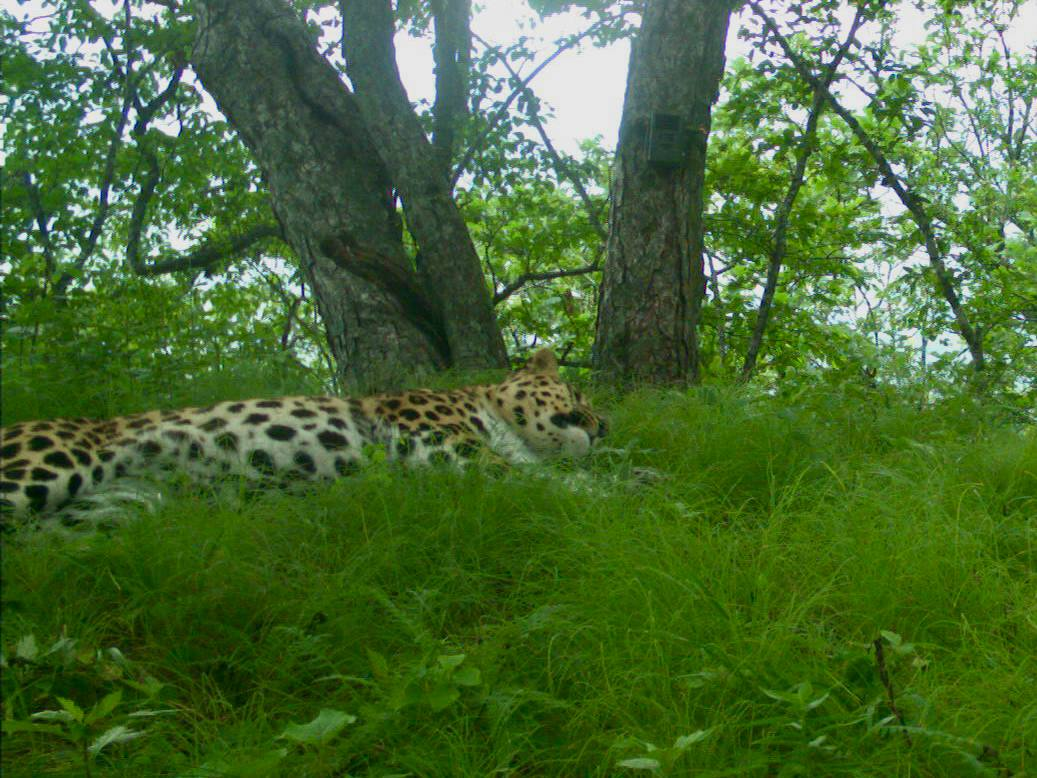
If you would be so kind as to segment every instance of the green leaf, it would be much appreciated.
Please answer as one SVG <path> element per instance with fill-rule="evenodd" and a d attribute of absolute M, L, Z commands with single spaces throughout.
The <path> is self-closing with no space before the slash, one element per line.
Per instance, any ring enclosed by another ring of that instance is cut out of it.
<path fill-rule="evenodd" d="M 898 647 L 901 643 L 902 639 L 900 635 L 894 632 L 886 630 L 881 630 L 880 635 L 894 648 Z"/>
<path fill-rule="evenodd" d="M 618 766 L 636 770 L 641 770 L 656 771 L 660 769 L 662 765 L 658 760 L 645 757 L 638 757 L 619 761 Z"/>
<path fill-rule="evenodd" d="M 466 667 L 457 671 L 451 676 L 451 680 L 455 683 L 464 686 L 478 686 L 481 682 L 481 674 L 479 669 L 474 667 Z"/>
<path fill-rule="evenodd" d="M 161 709 L 153 710 L 143 709 L 128 713 L 128 717 L 135 718 L 148 718 L 163 715 L 175 714 L 178 712 L 174 709 Z"/>
<path fill-rule="evenodd" d="M 66 723 L 70 723 L 76 721 L 75 717 L 71 713 L 66 710 L 46 710 L 31 714 L 32 720 L 51 721 L 58 721 Z"/>
<path fill-rule="evenodd" d="M 71 652 L 74 648 L 77 641 L 73 638 L 64 637 L 59 639 L 46 651 L 45 656 L 60 652 L 65 653 Z"/>
<path fill-rule="evenodd" d="M 456 668 L 462 664 L 466 656 L 465 654 L 459 654 L 455 655 L 442 655 L 438 657 L 438 661 L 441 667 L 447 669 Z"/>
<path fill-rule="evenodd" d="M 373 676 L 380 681 L 386 680 L 389 676 L 389 667 L 385 657 L 376 651 L 367 648 L 366 652 L 372 669 Z"/>
<path fill-rule="evenodd" d="M 760 688 L 765 694 L 773 699 L 784 702 L 795 704 L 799 702 L 798 696 L 790 693 L 777 691 L 764 688 Z"/>
<path fill-rule="evenodd" d="M 67 698 L 57 697 L 57 700 L 64 710 L 68 712 L 72 716 L 75 721 L 80 722 L 84 720 L 85 715 L 82 709 L 73 701 Z"/>
<path fill-rule="evenodd" d="M 428 693 L 425 698 L 429 704 L 433 711 L 439 711 L 444 709 L 460 698 L 460 693 L 456 686 L 448 684 L 441 684 Z"/>
<path fill-rule="evenodd" d="M 103 749 L 107 746 L 113 743 L 120 743 L 135 739 L 142 736 L 145 732 L 132 730 L 123 725 L 117 725 L 107 730 L 98 737 L 89 745 L 88 750 L 91 755 L 95 756 Z"/>
<path fill-rule="evenodd" d="M 346 726 L 355 722 L 357 717 L 341 711 L 330 709 L 322 709 L 316 718 L 305 724 L 290 724 L 279 737 L 292 740 L 305 745 L 321 745 L 328 742 L 341 732 Z"/>
<path fill-rule="evenodd" d="M 673 747 L 674 751 L 682 752 L 691 745 L 704 739 L 709 734 L 710 730 L 698 730 L 688 735 L 679 737 L 676 740 Z"/>
<path fill-rule="evenodd" d="M 106 696 L 96 704 L 92 710 L 85 716 L 85 724 L 91 724 L 104 718 L 118 706 L 122 698 L 122 693 L 119 689 Z"/>
<path fill-rule="evenodd" d="M 3 733 L 8 734 L 12 734 L 20 732 L 38 733 L 56 735 L 63 735 L 65 731 L 61 727 L 53 725 L 37 724 L 30 722 L 10 720 L 4 720 L 0 725 Z M 54 711 L 47 711 L 44 713 L 58 713 Z M 60 713 L 66 713 L 62 710 Z"/>
<path fill-rule="evenodd" d="M 37 643 L 33 634 L 27 634 L 20 639 L 16 645 L 15 652 L 15 656 L 20 659 L 28 661 L 32 661 L 37 657 L 38 653 Z"/>

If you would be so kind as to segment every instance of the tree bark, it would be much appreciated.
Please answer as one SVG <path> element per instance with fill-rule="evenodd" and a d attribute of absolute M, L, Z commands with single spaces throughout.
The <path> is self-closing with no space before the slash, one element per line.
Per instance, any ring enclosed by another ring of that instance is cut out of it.
<path fill-rule="evenodd" d="M 471 62 L 472 33 L 470 28 L 471 0 L 431 0 L 430 5 L 433 17 L 435 40 L 433 48 L 435 67 L 435 100 L 432 111 L 433 119 L 432 144 L 435 149 L 444 180 L 451 181 L 453 155 L 456 150 L 458 133 L 468 115 L 468 85 Z"/>
<path fill-rule="evenodd" d="M 392 200 L 390 180 L 352 97 L 332 66 L 316 50 L 311 35 L 298 15 L 281 0 L 199 0 L 196 6 L 197 32 L 191 61 L 201 81 L 250 148 L 269 188 L 272 207 L 316 297 L 340 378 L 346 385 L 379 385 L 403 373 L 447 367 L 450 357 L 441 323 L 437 322 L 403 247 L 399 220 Z"/>
<path fill-rule="evenodd" d="M 612 197 L 609 236 L 593 355 L 594 369 L 609 377 L 657 382 L 698 381 L 700 367 L 697 327 L 704 292 L 703 247 L 703 187 L 711 108 L 716 99 L 724 65 L 724 53 L 731 6 L 727 0 L 653 0 L 646 4 L 641 30 L 632 47 Z M 680 118 L 683 159 L 672 166 L 649 161 L 647 143 L 652 113 L 673 114 Z"/>
<path fill-rule="evenodd" d="M 464 368 L 506 367 L 507 356 L 477 252 L 452 194 L 449 180 L 441 158 L 427 138 L 405 92 L 397 67 L 393 42 L 394 20 L 389 0 L 354 0 L 340 3 L 346 37 L 347 72 L 353 84 L 357 105 L 369 129 L 376 150 L 401 196 L 408 228 L 418 245 L 417 272 L 434 310 L 441 318 L 449 347 L 451 364 Z"/>

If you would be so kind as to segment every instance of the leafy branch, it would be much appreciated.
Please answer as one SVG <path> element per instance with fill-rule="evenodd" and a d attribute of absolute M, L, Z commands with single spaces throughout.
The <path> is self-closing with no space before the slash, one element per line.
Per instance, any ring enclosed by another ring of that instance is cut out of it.
<path fill-rule="evenodd" d="M 526 95 L 529 108 L 527 115 L 537 131 L 554 164 L 555 169 L 559 177 L 568 179 L 573 185 L 582 202 L 590 223 L 603 244 L 607 241 L 608 232 L 600 220 L 598 213 L 581 179 L 561 156 L 547 134 L 535 105 L 532 91 L 506 58 L 502 57 L 501 62 L 511 77 L 516 89 Z M 489 49 L 489 44 L 476 34 L 474 38 Z"/>
<path fill-rule="evenodd" d="M 863 8 L 858 7 L 846 38 L 825 70 L 819 85 L 813 87 L 813 99 L 807 120 L 796 151 L 795 168 L 785 196 L 777 210 L 766 279 L 750 341 L 740 375 L 742 382 L 748 381 L 754 370 L 770 313 L 787 247 L 787 229 L 793 206 L 804 181 L 807 161 L 816 147 L 816 130 L 825 102 L 825 93 L 834 81 L 839 66 L 855 39 L 856 33 L 864 22 Z"/>
<path fill-rule="evenodd" d="M 822 94 L 834 112 L 843 120 L 872 158 L 882 175 L 882 182 L 892 189 L 909 213 L 922 235 L 923 243 L 940 290 L 954 317 L 957 331 L 966 342 L 975 371 L 981 371 L 985 363 L 982 332 L 972 324 L 956 289 L 953 275 L 947 266 L 940 248 L 932 218 L 923 205 L 923 200 L 894 170 L 886 155 L 851 112 L 844 108 L 824 82 L 815 75 L 802 57 L 798 55 L 772 19 L 757 0 L 748 0 L 748 4 L 774 37 L 802 79 L 814 89 Z"/>
<path fill-rule="evenodd" d="M 604 17 L 590 26 L 586 30 L 562 40 L 553 52 L 548 56 L 525 77 L 520 79 L 506 99 L 502 102 L 477 138 L 470 143 L 464 155 L 455 167 L 451 182 L 451 188 L 456 185 L 462 174 L 468 169 L 477 153 L 483 148 L 488 137 L 506 116 L 511 105 L 516 99 L 525 93 L 533 79 L 562 54 L 577 45 L 583 40 L 599 32 L 614 22 L 612 17 Z M 500 49 L 487 44 L 480 38 L 474 36 L 491 49 Z M 506 61 L 506 57 L 501 53 L 498 57 L 500 61 Z"/>
<path fill-rule="evenodd" d="M 549 271 L 524 273 L 506 284 L 494 294 L 493 301 L 495 305 L 509 298 L 527 284 L 533 281 L 546 280 L 590 274 L 599 270 L 599 262 L 595 262 L 580 268 Z"/>

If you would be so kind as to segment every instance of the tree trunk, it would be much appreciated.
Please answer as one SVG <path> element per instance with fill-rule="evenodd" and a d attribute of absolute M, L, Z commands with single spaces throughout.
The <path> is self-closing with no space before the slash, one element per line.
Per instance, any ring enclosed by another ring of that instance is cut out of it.
<path fill-rule="evenodd" d="M 698 380 L 700 363 L 697 327 L 704 290 L 702 209 L 706 151 L 712 103 L 716 100 L 723 70 L 726 35 L 732 5 L 726 0 L 652 0 L 646 4 L 641 30 L 632 48 L 613 189 L 608 246 L 593 355 L 595 370 L 616 378 L 665 382 Z M 653 113 L 676 116 L 680 124 L 678 138 L 679 159 L 651 162 L 648 142 Z"/>
<path fill-rule="evenodd" d="M 435 149 L 444 179 L 451 183 L 453 156 L 456 150 L 458 134 L 468 116 L 468 86 L 471 63 L 472 36 L 470 27 L 471 9 L 471 0 L 431 0 L 430 5 L 433 17 L 435 40 L 433 48 L 435 67 L 435 99 L 432 112 L 433 118 L 432 144 Z"/>
<path fill-rule="evenodd" d="M 350 93 L 332 66 L 317 53 L 311 35 L 293 9 L 280 0 L 200 0 L 196 6 L 197 34 L 191 61 L 200 80 L 251 150 L 269 188 L 272 206 L 314 292 L 341 380 L 348 385 L 378 385 L 401 374 L 449 366 L 450 349 L 435 307 L 425 294 L 402 245 L 402 228 L 392 199 L 390 179 Z"/>
<path fill-rule="evenodd" d="M 346 41 L 347 73 L 354 86 L 356 102 L 370 131 L 376 149 L 401 196 L 407 225 L 418 246 L 417 269 L 422 285 L 443 323 L 453 365 L 466 368 L 504 367 L 508 360 L 480 262 L 468 230 L 452 196 L 450 182 L 440 156 L 426 136 L 406 94 L 397 69 L 393 42 L 394 22 L 389 0 L 342 1 L 341 5 Z"/>

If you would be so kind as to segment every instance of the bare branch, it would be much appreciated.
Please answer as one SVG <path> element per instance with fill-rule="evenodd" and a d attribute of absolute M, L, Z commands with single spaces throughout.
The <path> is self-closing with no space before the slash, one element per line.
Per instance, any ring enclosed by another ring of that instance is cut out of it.
<path fill-rule="evenodd" d="M 590 274 L 599 271 L 599 264 L 596 262 L 581 268 L 522 274 L 507 284 L 499 291 L 494 294 L 493 302 L 496 305 L 513 295 L 529 282 Z"/>

